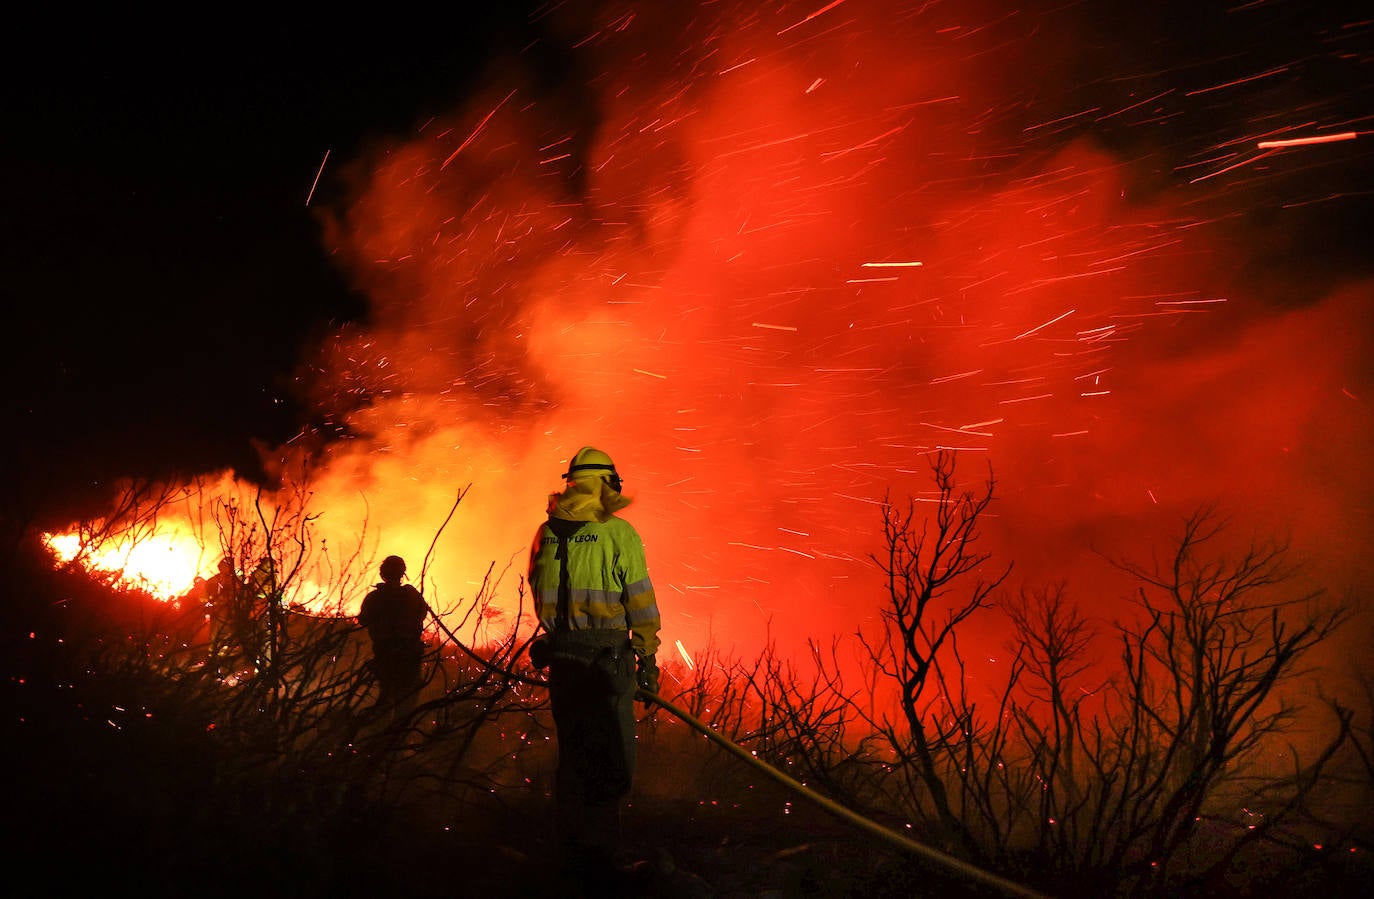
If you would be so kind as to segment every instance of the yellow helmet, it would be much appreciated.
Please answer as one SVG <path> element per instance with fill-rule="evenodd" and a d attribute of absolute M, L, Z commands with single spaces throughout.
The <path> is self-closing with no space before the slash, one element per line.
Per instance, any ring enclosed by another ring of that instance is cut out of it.
<path fill-rule="evenodd" d="M 600 476 L 605 480 L 618 492 L 621 488 L 621 479 L 617 472 L 613 461 L 609 455 L 593 447 L 588 446 L 579 450 L 572 459 L 568 469 L 563 475 L 566 481 L 578 476 Z"/>

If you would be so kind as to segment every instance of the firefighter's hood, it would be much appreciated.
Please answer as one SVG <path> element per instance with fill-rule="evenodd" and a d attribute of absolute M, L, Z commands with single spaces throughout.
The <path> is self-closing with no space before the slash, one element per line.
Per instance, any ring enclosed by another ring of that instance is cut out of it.
<path fill-rule="evenodd" d="M 574 521 L 593 521 L 604 522 L 631 503 L 630 499 L 614 489 L 599 477 L 588 477 L 570 479 L 562 494 L 551 494 L 549 498 L 548 513 L 551 517 Z"/>

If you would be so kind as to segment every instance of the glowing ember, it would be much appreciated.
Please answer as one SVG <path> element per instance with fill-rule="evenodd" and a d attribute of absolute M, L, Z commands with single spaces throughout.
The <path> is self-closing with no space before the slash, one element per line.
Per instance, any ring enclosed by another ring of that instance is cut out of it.
<path fill-rule="evenodd" d="M 1341 132 L 1343 133 L 1279 140 L 1260 141 L 1257 145 L 1259 149 L 1281 148 L 1312 145 L 1346 141 L 1356 139 L 1358 135 L 1354 132 Z"/>
<path fill-rule="evenodd" d="M 680 655 L 690 670 L 696 667 L 692 658 L 681 639 L 676 640 L 676 647 Z"/>

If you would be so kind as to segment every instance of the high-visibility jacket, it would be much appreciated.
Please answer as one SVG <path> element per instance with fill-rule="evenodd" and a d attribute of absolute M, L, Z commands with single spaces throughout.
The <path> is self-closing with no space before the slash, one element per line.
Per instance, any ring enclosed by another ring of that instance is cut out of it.
<path fill-rule="evenodd" d="M 622 519 L 608 515 L 605 521 L 573 521 L 552 517 L 538 529 L 531 551 L 528 579 L 537 615 L 545 630 L 556 637 L 560 630 L 583 631 L 629 631 L 634 652 L 639 658 L 656 654 L 659 644 L 660 614 L 648 573 L 643 544 L 633 525 Z M 567 602 L 563 622 L 559 620 L 559 593 L 564 571 L 560 542 L 566 549 Z"/>

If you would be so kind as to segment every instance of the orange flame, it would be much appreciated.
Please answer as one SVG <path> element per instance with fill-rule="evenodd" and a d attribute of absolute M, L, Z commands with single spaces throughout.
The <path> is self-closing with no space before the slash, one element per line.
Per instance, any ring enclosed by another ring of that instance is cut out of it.
<path fill-rule="evenodd" d="M 136 538 L 127 533 L 114 535 L 92 551 L 85 546 L 80 533 L 44 534 L 42 540 L 59 562 L 68 563 L 78 559 L 85 569 L 113 576 L 112 583 L 123 588 L 139 589 L 158 599 L 169 601 L 186 593 L 192 586 L 196 576 L 207 576 L 213 572 L 202 569 L 204 549 L 192 535 L 174 526 L 160 529 L 150 536 Z"/>

